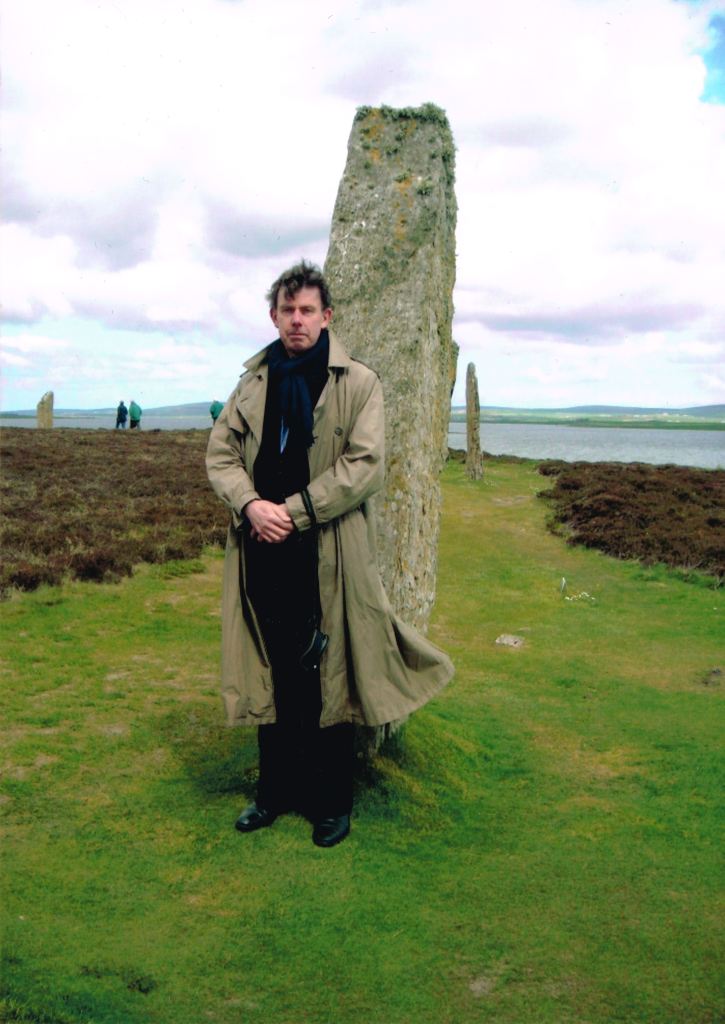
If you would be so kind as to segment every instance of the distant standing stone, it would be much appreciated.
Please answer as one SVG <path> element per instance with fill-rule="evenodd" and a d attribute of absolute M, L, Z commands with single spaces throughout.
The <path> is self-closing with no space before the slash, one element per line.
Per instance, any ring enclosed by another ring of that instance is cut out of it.
<path fill-rule="evenodd" d="M 469 363 L 467 368 L 466 387 L 467 452 L 466 457 L 466 470 L 470 479 L 477 480 L 483 476 L 483 463 L 480 442 L 480 406 L 476 371 L 473 363 Z"/>
<path fill-rule="evenodd" d="M 375 501 L 380 571 L 395 612 L 424 632 L 435 597 L 440 506 L 439 476 L 446 456 L 451 387 L 455 372 L 455 353 L 451 334 L 455 269 L 456 202 L 454 192 L 454 145 L 445 112 L 430 103 L 416 109 L 360 108 L 356 114 L 349 141 L 347 162 L 336 200 L 325 272 L 331 287 L 334 305 L 334 324 L 349 351 L 377 371 L 383 383 L 386 417 L 386 489 Z"/>
<path fill-rule="evenodd" d="M 48 391 L 41 398 L 36 407 L 37 427 L 43 429 L 49 429 L 53 427 L 53 418 L 54 396 L 53 391 Z"/>

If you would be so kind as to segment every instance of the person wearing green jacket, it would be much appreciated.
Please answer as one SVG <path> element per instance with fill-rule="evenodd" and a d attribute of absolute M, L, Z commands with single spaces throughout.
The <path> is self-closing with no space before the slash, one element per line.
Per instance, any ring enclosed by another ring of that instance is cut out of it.
<path fill-rule="evenodd" d="M 212 418 L 213 424 L 216 423 L 218 417 L 222 411 L 224 407 L 224 403 L 220 401 L 215 399 L 211 404 L 209 411 Z"/>
<path fill-rule="evenodd" d="M 141 407 L 132 399 L 129 406 L 130 429 L 140 429 L 140 425 L 142 413 Z"/>

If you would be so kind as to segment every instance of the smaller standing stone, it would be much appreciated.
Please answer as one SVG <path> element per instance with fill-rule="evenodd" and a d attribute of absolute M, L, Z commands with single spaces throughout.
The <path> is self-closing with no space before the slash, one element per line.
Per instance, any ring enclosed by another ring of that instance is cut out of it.
<path fill-rule="evenodd" d="M 467 368 L 466 387 L 467 452 L 466 459 L 466 468 L 468 477 L 473 480 L 479 480 L 483 475 L 483 464 L 480 443 L 480 406 L 476 373 L 474 363 L 469 363 Z"/>
<path fill-rule="evenodd" d="M 53 415 L 54 395 L 53 391 L 48 391 L 43 396 L 38 403 L 36 409 L 37 423 L 37 427 L 43 429 L 48 429 L 53 427 Z"/>

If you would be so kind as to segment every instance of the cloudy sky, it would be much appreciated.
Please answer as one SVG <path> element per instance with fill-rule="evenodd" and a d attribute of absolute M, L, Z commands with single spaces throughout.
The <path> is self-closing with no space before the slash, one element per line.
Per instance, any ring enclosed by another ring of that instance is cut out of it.
<path fill-rule="evenodd" d="M 324 262 L 330 221 L 355 109 L 360 105 L 409 106 L 431 101 L 446 109 L 457 145 L 458 251 L 454 333 L 461 349 L 455 401 L 462 402 L 466 363 L 476 363 L 482 405 L 553 407 L 587 403 L 682 406 L 725 402 L 725 2 L 674 0 L 445 0 L 3 0 L 4 222 L 2 228 L 3 410 L 30 408 L 52 387 L 57 407 L 94 408 L 134 397 L 145 407 L 227 397 L 246 358 L 274 336 L 262 296 L 279 271 L 301 256 Z"/>

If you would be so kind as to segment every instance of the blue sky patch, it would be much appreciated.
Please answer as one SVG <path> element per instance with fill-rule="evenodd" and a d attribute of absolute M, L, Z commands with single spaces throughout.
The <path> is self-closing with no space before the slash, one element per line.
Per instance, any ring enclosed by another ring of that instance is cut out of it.
<path fill-rule="evenodd" d="M 717 103 L 725 103 L 725 14 L 716 14 L 711 18 L 709 26 L 711 41 L 711 45 L 703 54 L 707 72 L 705 86 L 701 99 L 706 102 Z"/>

